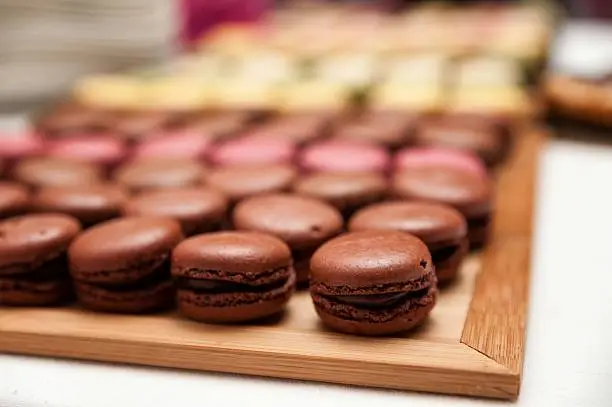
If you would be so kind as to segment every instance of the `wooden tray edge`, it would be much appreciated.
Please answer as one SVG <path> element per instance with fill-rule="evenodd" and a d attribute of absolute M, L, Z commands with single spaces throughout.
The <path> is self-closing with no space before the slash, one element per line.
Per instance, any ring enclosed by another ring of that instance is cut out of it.
<path fill-rule="evenodd" d="M 519 395 L 524 355 L 530 279 L 530 266 L 532 239 L 532 220 L 535 198 L 538 158 L 544 144 L 550 135 L 543 128 L 533 128 L 525 131 L 520 142 L 529 144 L 519 152 L 523 155 L 517 158 L 518 167 L 503 175 L 506 179 L 499 180 L 503 190 L 498 192 L 499 197 L 529 203 L 526 205 L 506 203 L 500 206 L 504 209 L 495 216 L 502 218 L 507 216 L 514 220 L 517 214 L 508 212 L 519 207 L 520 218 L 529 222 L 518 228 L 496 229 L 495 239 L 483 254 L 482 270 L 477 278 L 473 295 L 461 338 L 462 343 L 494 361 L 517 378 L 519 385 L 511 398 L 515 399 Z"/>

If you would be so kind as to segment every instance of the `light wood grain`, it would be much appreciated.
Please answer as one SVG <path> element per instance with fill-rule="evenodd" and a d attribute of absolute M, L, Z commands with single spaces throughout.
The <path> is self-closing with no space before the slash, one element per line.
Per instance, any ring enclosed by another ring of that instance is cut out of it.
<path fill-rule="evenodd" d="M 236 373 L 366 386 L 511 399 L 518 395 L 524 343 L 524 330 L 529 277 L 529 253 L 535 160 L 543 137 L 538 133 L 524 135 L 517 140 L 517 151 L 499 176 L 495 233 L 492 243 L 483 254 L 473 255 L 464 263 L 459 281 L 441 293 L 439 302 L 427 322 L 415 332 L 387 338 L 360 338 L 330 332 L 320 325 L 307 293 L 299 293 L 291 300 L 287 312 L 277 320 L 255 325 L 217 326 L 190 322 L 173 313 L 148 316 L 120 316 L 90 313 L 75 307 L 48 309 L 0 309 L 0 350 L 6 352 L 209 371 Z"/>
<path fill-rule="evenodd" d="M 530 276 L 530 252 L 532 240 L 532 219 L 535 197 L 536 170 L 538 163 L 538 153 L 546 139 L 544 130 L 535 130 L 519 139 L 516 153 L 511 166 L 505 169 L 500 175 L 497 199 L 498 212 L 495 219 L 495 235 L 492 243 L 483 254 L 482 271 L 479 275 L 461 339 L 461 342 L 491 358 L 517 375 L 521 375 L 523 362 Z"/>

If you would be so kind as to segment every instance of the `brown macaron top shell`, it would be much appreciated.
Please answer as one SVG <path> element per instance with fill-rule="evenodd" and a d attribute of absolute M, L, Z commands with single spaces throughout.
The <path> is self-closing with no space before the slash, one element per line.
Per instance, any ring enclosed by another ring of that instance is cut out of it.
<path fill-rule="evenodd" d="M 90 163 L 63 159 L 37 157 L 23 160 L 16 164 L 11 172 L 14 179 L 34 187 L 53 186 L 64 186 L 87 185 L 100 183 L 102 179 L 102 172 L 100 168 Z"/>
<path fill-rule="evenodd" d="M 264 166 L 237 166 L 223 167 L 212 170 L 207 179 L 209 185 L 220 190 L 234 202 L 246 197 L 258 194 L 286 191 L 290 189 L 293 182 L 297 176 L 297 172 L 293 167 L 286 165 L 266 165 Z"/>
<path fill-rule="evenodd" d="M 489 164 L 496 162 L 502 154 L 504 147 L 504 140 L 500 133 L 491 125 L 484 123 L 475 123 L 468 125 L 457 124 L 452 121 L 439 120 L 426 122 L 421 124 L 415 134 L 415 143 L 419 145 L 430 146 L 439 146 L 467 150 L 476 154 L 485 160 Z"/>
<path fill-rule="evenodd" d="M 416 121 L 416 117 L 410 117 L 403 114 L 391 115 L 393 114 L 383 114 L 371 113 L 366 115 L 339 125 L 333 137 L 336 138 L 371 142 L 391 147 L 399 147 L 411 141 L 412 135 L 411 131 Z"/>
<path fill-rule="evenodd" d="M 378 288 L 383 292 L 385 285 L 400 285 L 404 284 L 409 285 L 412 290 L 426 287 L 415 287 L 414 281 L 423 280 L 423 284 L 427 283 L 428 278 L 433 272 L 433 266 L 431 256 L 425 244 L 415 236 L 406 233 L 395 231 L 364 231 L 348 233 L 335 238 L 322 245 L 313 255 L 310 262 L 311 287 L 318 286 L 317 291 L 323 293 L 326 287 L 333 291 L 335 295 L 340 294 L 337 289 L 344 288 L 348 293 L 365 288 Z"/>
<path fill-rule="evenodd" d="M 119 273 L 128 271 L 143 263 L 154 259 L 170 252 L 183 238 L 179 223 L 172 219 L 151 217 L 128 217 L 112 220 L 95 226 L 82 233 L 71 245 L 69 249 L 70 269 L 78 280 L 78 274 L 85 275 L 91 283 L 95 277 L 101 283 L 115 280 L 111 275 L 113 271 Z M 100 274 L 99 271 L 108 271 L 108 274 Z M 90 275 L 95 273 L 97 277 Z M 135 280 L 139 276 L 134 276 Z"/>
<path fill-rule="evenodd" d="M 352 232 L 371 230 L 394 230 L 413 234 L 422 240 L 428 245 L 443 242 L 451 242 L 464 240 L 467 234 L 467 223 L 462 214 L 450 206 L 428 202 L 416 202 L 397 201 L 375 204 L 362 209 L 353 215 L 349 221 L 348 230 Z"/>
<path fill-rule="evenodd" d="M 339 211 L 331 205 L 316 199 L 289 194 L 267 194 L 246 199 L 237 204 L 233 214 L 233 223 L 237 230 L 253 230 L 271 234 L 280 238 L 293 249 L 307 248 L 315 246 L 340 233 L 343 226 L 343 219 Z"/>
<path fill-rule="evenodd" d="M 396 197 L 404 199 L 430 201 L 447 204 L 453 206 L 468 218 L 489 214 L 492 207 L 492 187 L 489 179 L 469 172 L 441 166 L 429 166 L 427 167 L 410 169 L 409 171 L 402 171 L 395 174 L 392 181 L 392 191 Z"/>
<path fill-rule="evenodd" d="M 197 270 L 211 270 L 234 274 L 244 274 L 245 283 L 249 278 L 258 278 L 262 275 L 281 268 L 285 268 L 291 266 L 291 254 L 287 245 L 278 238 L 263 233 L 227 231 L 199 235 L 185 240 L 174 249 L 172 256 L 172 274 L 176 277 L 198 278 Z"/>
<path fill-rule="evenodd" d="M 0 218 L 13 216 L 25 212 L 29 204 L 30 195 L 28 189 L 24 186 L 17 183 L 0 181 Z"/>
<path fill-rule="evenodd" d="M 86 107 L 74 104 L 66 104 L 55 108 L 53 111 L 46 114 L 38 120 L 37 127 L 41 132 L 49 134 L 51 136 L 61 136 L 73 134 L 79 132 L 85 132 L 105 130 L 110 124 L 112 119 L 112 115 L 103 111 L 90 109 Z"/>
<path fill-rule="evenodd" d="M 0 222 L 0 275 L 26 272 L 39 266 L 43 263 L 56 257 L 66 250 L 75 237 L 80 233 L 81 227 L 78 221 L 71 216 L 60 214 L 29 214 L 8 219 Z"/>
<path fill-rule="evenodd" d="M 132 190 L 137 191 L 159 188 L 171 188 L 197 185 L 202 183 L 205 172 L 205 168 L 197 162 L 189 160 L 167 159 L 142 159 L 128 163 L 117 169 L 114 176 L 115 180 L 120 184 Z"/>
<path fill-rule="evenodd" d="M 144 192 L 132 198 L 125 204 L 123 211 L 126 215 L 145 216 L 158 216 L 174 218 L 180 222 L 184 231 L 188 232 L 197 228 L 201 222 L 221 222 L 227 212 L 228 204 L 226 197 L 220 192 L 214 189 L 206 188 L 187 187 L 182 188 L 159 190 Z"/>
<path fill-rule="evenodd" d="M 110 219 L 119 216 L 121 209 L 126 201 L 127 196 L 124 190 L 118 186 L 107 184 L 100 184 L 98 185 L 56 187 L 48 187 L 40 189 L 32 198 L 31 209 L 38 212 L 57 212 L 69 214 L 75 217 L 85 224 L 95 223 Z"/>
<path fill-rule="evenodd" d="M 308 196 L 326 201 L 341 210 L 349 207 L 367 202 L 372 202 L 380 199 L 387 193 L 387 183 L 385 179 L 381 174 L 375 173 L 330 173 L 323 172 L 307 175 L 297 181 L 294 187 L 294 191 L 298 194 Z"/>

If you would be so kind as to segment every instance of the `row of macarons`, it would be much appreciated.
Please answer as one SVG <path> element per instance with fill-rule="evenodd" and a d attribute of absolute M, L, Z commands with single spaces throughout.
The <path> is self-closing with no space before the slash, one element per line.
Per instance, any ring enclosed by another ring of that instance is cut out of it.
<path fill-rule="evenodd" d="M 202 47 L 206 50 L 212 49 L 234 54 L 248 51 L 248 46 L 256 46 L 279 50 L 295 55 L 325 55 L 339 50 L 368 51 L 382 54 L 416 52 L 427 50 L 443 51 L 454 54 L 461 54 L 473 52 L 490 52 L 528 60 L 543 57 L 551 28 L 549 18 L 544 10 L 535 7 L 509 6 L 490 7 L 490 5 L 455 8 L 436 5 L 412 8 L 406 12 L 397 14 L 377 13 L 370 9 L 353 9 L 346 7 L 331 10 L 327 4 L 325 9 L 290 8 L 269 13 L 263 24 L 225 24 L 209 32 L 202 40 Z"/>
<path fill-rule="evenodd" d="M 106 135 L 88 135 L 74 136 L 58 139 L 46 139 L 31 135 L 3 138 L 0 142 L 0 159 L 19 174 L 22 170 L 38 163 L 53 163 L 52 159 L 65 161 L 62 165 L 78 165 L 72 161 L 99 166 L 118 175 L 144 165 L 148 161 L 183 161 L 170 167 L 182 173 L 190 172 L 182 169 L 190 166 L 195 168 L 200 164 L 215 167 L 246 165 L 292 164 L 307 172 L 324 171 L 355 172 L 387 172 L 405 167 L 415 154 L 431 154 L 448 149 L 456 149 L 460 154 L 450 156 L 465 156 L 464 162 L 483 160 L 488 167 L 497 164 L 505 158 L 510 148 L 511 137 L 492 127 L 482 126 L 469 126 L 463 127 L 441 122 L 411 130 L 413 123 L 408 119 L 403 121 L 364 124 L 361 128 L 359 124 L 341 129 L 330 138 L 320 138 L 316 129 L 300 128 L 301 134 L 282 132 L 272 133 L 272 129 L 247 131 L 245 135 L 216 142 L 198 132 L 177 131 L 154 135 L 150 139 L 134 145 L 129 145 L 117 138 Z M 298 144 L 291 136 L 300 137 L 303 142 L 309 137 L 314 141 L 306 144 Z M 471 155 L 480 158 L 466 158 Z M 36 157 L 49 158 L 44 160 Z"/>
<path fill-rule="evenodd" d="M 492 180 L 485 166 L 476 156 L 456 150 L 415 148 L 399 152 L 395 170 L 388 174 L 381 171 L 383 167 L 365 155 L 326 154 L 320 157 L 319 165 L 307 167 L 313 171 L 301 172 L 296 167 L 286 164 L 244 165 L 230 165 L 207 169 L 197 161 L 160 159 L 138 160 L 119 166 L 107 180 L 100 168 L 90 163 L 52 158 L 32 158 L 19 161 L 8 172 L 8 182 L 3 183 L 0 211 L 9 214 L 22 212 L 33 202 L 38 210 L 59 210 L 66 206 L 77 212 L 84 212 L 95 220 L 116 216 L 126 194 L 138 196 L 150 191 L 170 190 L 167 200 L 171 203 L 178 188 L 199 190 L 208 189 L 220 192 L 232 205 L 241 200 L 259 194 L 292 191 L 326 201 L 341 210 L 347 215 L 365 204 L 382 200 L 389 197 L 428 200 L 449 204 L 457 208 L 471 221 L 489 217 L 491 210 Z M 193 204 L 198 208 L 198 199 L 192 198 Z M 184 198 L 185 211 L 190 212 Z"/>
<path fill-rule="evenodd" d="M 447 284 L 455 278 L 468 248 L 468 225 L 462 215 L 450 206 L 418 201 L 397 201 L 370 205 L 357 212 L 345 228 L 339 211 L 319 200 L 290 194 L 268 194 L 245 199 L 234 208 L 231 223 L 235 231 L 207 231 L 186 239 L 179 221 L 166 216 L 128 216 L 103 222 L 84 230 L 77 219 L 69 215 L 53 213 L 27 214 L 0 221 L 0 306 L 49 306 L 68 302 L 75 294 L 81 306 L 95 311 L 121 313 L 146 313 L 169 309 L 176 300 L 181 314 L 199 321 L 217 323 L 245 322 L 273 315 L 283 310 L 295 288 L 310 287 L 315 306 L 325 324 L 342 332 L 362 334 L 389 334 L 410 329 L 422 321 L 435 305 L 438 280 Z"/>
<path fill-rule="evenodd" d="M 494 165 L 504 157 L 510 142 L 515 122 L 507 118 L 483 115 L 469 116 L 425 115 L 408 112 L 363 112 L 359 114 L 343 116 L 332 112 L 307 112 L 258 118 L 256 113 L 238 112 L 209 115 L 194 115 L 166 112 L 125 114 L 115 117 L 108 112 L 83 108 L 57 109 L 43 118 L 36 124 L 37 132 L 48 140 L 65 139 L 70 140 L 51 144 L 48 149 L 70 150 L 71 145 L 82 143 L 88 144 L 81 139 L 92 139 L 100 144 L 96 150 L 105 151 L 114 147 L 104 147 L 103 138 L 112 138 L 111 144 L 144 144 L 133 149 L 132 153 L 137 156 L 147 156 L 159 154 L 174 155 L 200 157 L 220 143 L 232 139 L 240 139 L 221 148 L 231 150 L 237 146 L 278 140 L 283 143 L 299 146 L 323 139 L 371 142 L 391 150 L 408 145 L 449 147 L 468 150 L 479 156 L 488 164 Z M 16 151 L 41 148 L 31 137 L 20 140 L 16 136 L 12 142 Z M 11 140 L 5 140 L 3 149 L 8 152 L 11 148 Z"/>

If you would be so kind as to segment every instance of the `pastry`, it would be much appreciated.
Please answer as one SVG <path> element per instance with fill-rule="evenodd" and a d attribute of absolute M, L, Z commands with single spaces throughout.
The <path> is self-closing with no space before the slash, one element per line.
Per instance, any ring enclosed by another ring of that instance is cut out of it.
<path fill-rule="evenodd" d="M 280 239 L 265 234 L 250 232 L 218 232 L 193 237 L 184 241 L 174 249 L 172 257 L 172 273 L 178 288 L 177 300 L 179 311 L 185 317 L 199 321 L 213 323 L 234 323 L 251 321 L 274 315 L 282 311 L 295 289 L 295 274 L 289 249 Z"/>
<path fill-rule="evenodd" d="M 140 313 L 151 312 L 167 308 L 172 305 L 174 296 L 173 285 L 170 276 L 170 258 L 172 250 L 183 238 L 179 223 L 168 218 L 148 217 L 126 217 L 105 222 L 95 226 L 82 233 L 69 247 L 69 265 L 79 303 L 86 308 L 96 311 L 123 313 Z"/>
<path fill-rule="evenodd" d="M 298 285 L 307 285 L 309 276 L 309 263 L 312 253 L 324 242 L 341 232 L 343 225 L 343 220 L 339 211 L 332 206 L 316 199 L 289 194 L 268 194 L 248 198 L 238 203 L 233 212 L 232 218 L 234 227 L 238 230 L 253 231 L 271 234 L 283 240 L 291 248 Z"/>
<path fill-rule="evenodd" d="M 463 215 L 450 206 L 425 202 L 410 202 L 394 201 L 375 204 L 362 209 L 353 215 L 348 224 L 348 230 L 352 232 L 372 230 L 393 230 L 411 234 L 422 240 L 427 246 L 432 258 L 437 278 L 439 283 L 447 283 L 455 279 L 462 261 L 468 249 L 467 224 Z"/>
<path fill-rule="evenodd" d="M 345 234 L 329 241 L 318 249 L 311 258 L 311 281 L 310 290 L 315 309 L 324 325 L 336 331 L 351 334 L 372 336 L 389 335 L 409 330 L 423 323 L 435 305 L 437 296 L 436 279 L 430 253 L 424 243 L 416 237 L 402 232 L 392 231 L 366 231 Z"/>

